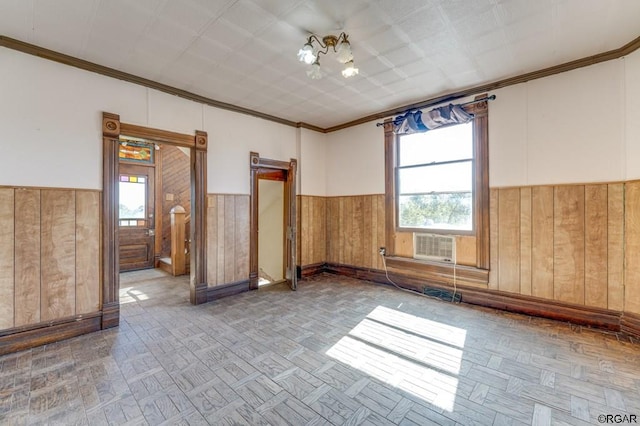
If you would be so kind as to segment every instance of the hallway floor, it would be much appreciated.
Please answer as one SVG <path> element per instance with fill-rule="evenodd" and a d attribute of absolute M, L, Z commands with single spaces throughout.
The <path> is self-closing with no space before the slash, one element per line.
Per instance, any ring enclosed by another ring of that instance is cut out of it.
<path fill-rule="evenodd" d="M 0 357 L 0 424 L 137 424 L 358 425 L 474 425 L 500 425 L 599 424 L 599 415 L 625 414 L 640 417 L 640 343 L 616 336 L 562 323 L 427 299 L 385 286 L 324 274 L 302 282 L 294 293 L 281 284 L 198 306 L 188 304 L 188 277 L 171 278 L 158 270 L 125 274 L 121 281 L 121 327 L 13 354 Z"/>

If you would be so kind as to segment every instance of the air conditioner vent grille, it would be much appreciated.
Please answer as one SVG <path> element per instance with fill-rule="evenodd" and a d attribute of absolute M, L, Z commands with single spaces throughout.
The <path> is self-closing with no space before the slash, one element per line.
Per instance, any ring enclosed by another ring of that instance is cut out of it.
<path fill-rule="evenodd" d="M 455 237 L 433 234 L 424 234 L 414 233 L 414 258 L 419 259 L 431 260 L 449 262 L 455 263 Z"/>

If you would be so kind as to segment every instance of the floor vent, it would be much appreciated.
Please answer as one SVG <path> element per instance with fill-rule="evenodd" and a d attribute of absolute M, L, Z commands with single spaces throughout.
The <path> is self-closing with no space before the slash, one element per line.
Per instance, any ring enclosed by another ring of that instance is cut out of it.
<path fill-rule="evenodd" d="M 455 237 L 443 235 L 431 234 L 414 233 L 414 258 L 418 259 L 439 261 L 446 262 L 455 263 Z"/>
<path fill-rule="evenodd" d="M 443 300 L 443 301 L 459 303 L 461 302 L 461 295 L 458 293 L 455 294 L 450 291 L 445 290 L 437 288 L 423 287 L 423 293 L 427 296 Z"/>

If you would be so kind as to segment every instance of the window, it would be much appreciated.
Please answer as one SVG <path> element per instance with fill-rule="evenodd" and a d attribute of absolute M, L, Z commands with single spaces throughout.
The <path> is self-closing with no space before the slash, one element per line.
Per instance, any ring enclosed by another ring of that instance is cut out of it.
<path fill-rule="evenodd" d="M 120 226 L 145 226 L 146 210 L 147 191 L 146 176 L 120 175 L 119 184 L 119 222 Z"/>
<path fill-rule="evenodd" d="M 453 125 L 422 133 L 399 135 L 397 139 L 396 192 L 398 196 L 398 228 L 473 232 L 473 123 Z"/>
<path fill-rule="evenodd" d="M 465 111 L 473 115 L 473 120 L 469 123 L 452 125 L 423 133 L 404 135 L 394 135 L 392 120 L 385 121 L 385 241 L 387 253 L 392 256 L 396 255 L 396 233 L 427 232 L 475 236 L 476 246 L 476 268 L 488 270 L 489 266 L 489 189 L 488 166 L 488 113 L 487 94 L 476 96 L 477 102 L 464 107 Z"/>

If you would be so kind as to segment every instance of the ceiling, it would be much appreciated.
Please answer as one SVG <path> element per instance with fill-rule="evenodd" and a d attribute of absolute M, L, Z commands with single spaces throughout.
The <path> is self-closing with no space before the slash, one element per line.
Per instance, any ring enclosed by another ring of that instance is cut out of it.
<path fill-rule="evenodd" d="M 372 114 L 619 48 L 640 35 L 640 0 L 630 0 L 218 0 L 1 0 L 0 5 L 0 34 L 164 84 L 215 100 L 295 122 L 303 122 L 324 128 L 335 126 Z M 320 80 L 310 80 L 306 75 L 306 65 L 297 61 L 296 54 L 311 32 L 319 35 L 338 34 L 342 29 L 348 33 L 359 75 L 345 80 L 340 73 L 342 67 L 330 54 L 320 58 L 325 76 Z"/>

